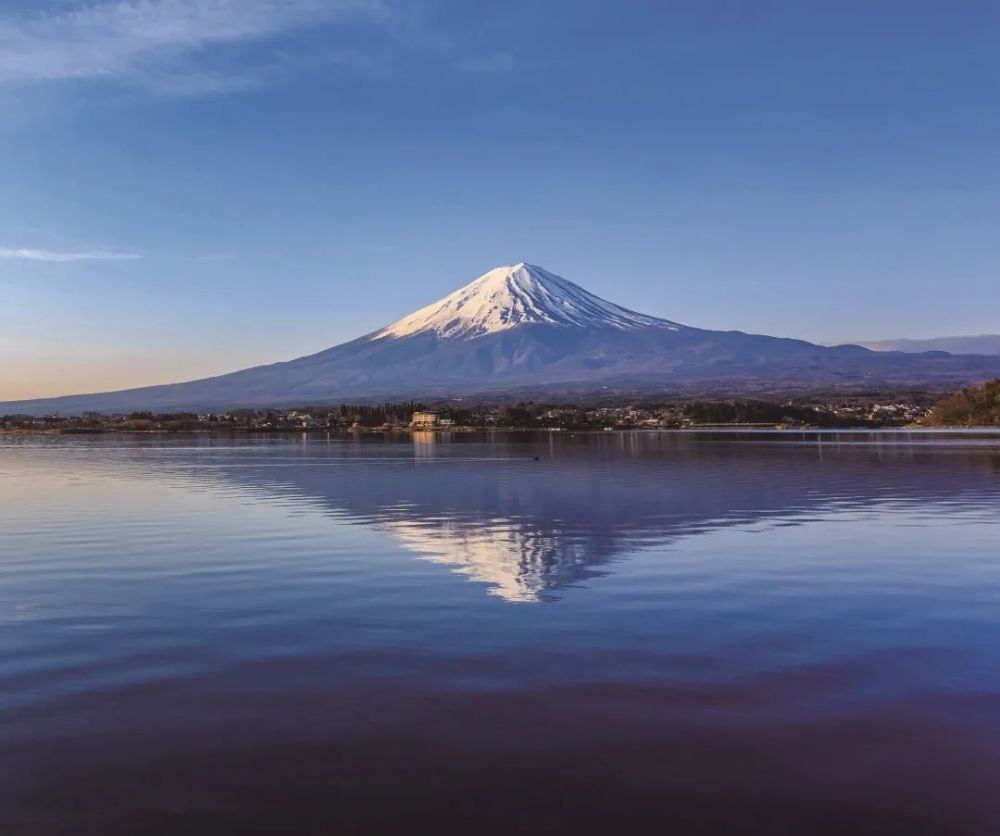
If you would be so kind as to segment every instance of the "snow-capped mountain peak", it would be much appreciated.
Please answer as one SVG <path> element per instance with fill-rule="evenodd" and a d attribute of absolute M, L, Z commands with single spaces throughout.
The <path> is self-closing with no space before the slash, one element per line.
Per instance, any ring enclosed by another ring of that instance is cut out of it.
<path fill-rule="evenodd" d="M 592 328 L 613 328 L 623 330 L 654 327 L 677 330 L 684 326 L 658 318 L 644 315 L 616 305 L 590 293 L 574 283 L 538 267 L 522 263 L 494 268 L 452 294 L 391 324 L 373 335 L 372 340 L 433 332 L 442 337 L 475 337 L 495 333 L 528 324 L 543 324 Z"/>
<path fill-rule="evenodd" d="M 773 393 L 778 387 L 804 391 L 851 391 L 850 387 L 957 388 L 1000 375 L 1000 357 L 973 355 L 878 353 L 856 346 L 824 347 L 806 342 L 735 331 L 714 331 L 684 326 L 622 308 L 540 268 L 520 263 L 492 270 L 455 293 L 378 331 L 304 357 L 198 380 L 123 391 L 0 403 L 0 414 L 79 414 L 89 411 L 128 413 L 135 411 L 219 411 L 248 406 L 301 406 L 374 400 L 439 399 L 477 395 L 502 400 L 504 392 L 605 393 L 614 386 L 635 393 Z"/>

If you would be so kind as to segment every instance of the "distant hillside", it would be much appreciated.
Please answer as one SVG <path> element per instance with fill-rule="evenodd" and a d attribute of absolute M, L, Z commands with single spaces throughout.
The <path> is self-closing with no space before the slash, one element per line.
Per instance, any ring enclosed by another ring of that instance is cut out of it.
<path fill-rule="evenodd" d="M 928 423 L 935 426 L 1000 426 L 1000 378 L 977 387 L 967 388 L 942 400 L 934 409 L 928 419 Z"/>
<path fill-rule="evenodd" d="M 954 354 L 1000 355 L 1000 335 L 986 334 L 974 336 L 958 336 L 921 339 L 902 339 L 860 342 L 858 344 L 871 350 L 881 352 L 896 351 L 908 353 L 917 353 L 931 351 L 943 351 Z"/>

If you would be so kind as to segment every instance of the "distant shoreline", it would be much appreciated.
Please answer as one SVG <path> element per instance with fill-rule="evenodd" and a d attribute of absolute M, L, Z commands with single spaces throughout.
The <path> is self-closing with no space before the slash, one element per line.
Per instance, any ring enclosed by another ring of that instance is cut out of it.
<path fill-rule="evenodd" d="M 367 428 L 334 430 L 326 429 L 184 429 L 180 430 L 164 429 L 119 430 L 89 429 L 0 429 L 0 437 L 33 436 L 118 436 L 141 437 L 166 436 L 206 436 L 210 437 L 253 436 L 304 436 L 344 438 L 362 436 L 401 436 L 428 435 L 441 436 L 459 434 L 492 433 L 515 434 L 608 435 L 624 433 L 659 434 L 680 434 L 704 432 L 729 432 L 734 431 L 780 433 L 938 433 L 983 432 L 1000 433 L 999 426 L 947 426 L 912 425 L 875 427 L 843 426 L 793 426 L 769 424 L 705 424 L 682 427 L 616 427 L 604 429 L 588 429 L 569 430 L 562 428 L 530 427 L 468 427 L 400 429 Z"/>

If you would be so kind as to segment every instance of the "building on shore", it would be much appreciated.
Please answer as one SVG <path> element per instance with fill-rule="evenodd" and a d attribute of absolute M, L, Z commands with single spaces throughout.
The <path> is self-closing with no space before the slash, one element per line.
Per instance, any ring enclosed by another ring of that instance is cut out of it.
<path fill-rule="evenodd" d="M 430 411 L 417 411 L 413 413 L 410 424 L 411 428 L 420 429 L 434 428 L 441 425 L 441 418 L 438 412 Z"/>

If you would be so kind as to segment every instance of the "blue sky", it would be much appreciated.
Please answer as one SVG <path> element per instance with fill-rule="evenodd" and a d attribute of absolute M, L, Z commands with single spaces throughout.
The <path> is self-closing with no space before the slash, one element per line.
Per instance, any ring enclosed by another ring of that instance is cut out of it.
<path fill-rule="evenodd" d="M 370 331 L 454 289 L 495 265 L 525 260 L 543 266 L 621 304 L 700 327 L 739 329 L 825 341 L 1000 331 L 1000 50 L 1000 11 L 994 3 L 933 2 L 520 2 L 491 4 L 445 0 L 57 0 L 3 3 L 0 17 L 0 400 L 187 379 L 308 353 Z"/>

